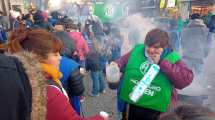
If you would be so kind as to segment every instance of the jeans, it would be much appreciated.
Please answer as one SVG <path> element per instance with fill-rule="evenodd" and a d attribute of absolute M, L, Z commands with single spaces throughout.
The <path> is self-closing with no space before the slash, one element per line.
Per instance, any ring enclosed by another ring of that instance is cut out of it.
<path fill-rule="evenodd" d="M 91 76 L 93 84 L 92 94 L 94 95 L 98 95 L 98 93 L 103 91 L 105 88 L 105 84 L 104 75 L 102 71 L 102 70 L 98 71 L 91 71 Z"/>
<path fill-rule="evenodd" d="M 206 46 L 206 49 L 204 49 L 205 53 L 205 56 L 203 57 L 207 57 L 209 53 L 212 48 L 211 49 L 212 43 L 213 40 L 214 42 L 215 34 L 215 33 L 213 33 L 209 32 L 208 37 L 206 44 L 207 48 Z"/>
<path fill-rule="evenodd" d="M 169 34 L 170 34 L 170 39 L 171 39 L 170 43 L 173 48 L 178 52 L 180 53 L 181 49 L 181 36 L 180 32 L 177 32 L 179 31 L 172 29 L 174 30 L 171 30 Z"/>

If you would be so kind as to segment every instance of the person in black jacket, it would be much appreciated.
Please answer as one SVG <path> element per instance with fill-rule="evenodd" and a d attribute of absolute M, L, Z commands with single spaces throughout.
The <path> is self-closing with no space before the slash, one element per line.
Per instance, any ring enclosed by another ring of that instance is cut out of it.
<path fill-rule="evenodd" d="M 63 43 L 64 45 L 63 50 L 61 50 L 61 55 L 64 55 L 70 58 L 72 58 L 73 53 L 75 50 L 75 45 L 71 39 L 66 31 L 64 31 L 64 24 L 62 22 L 58 21 L 59 22 L 56 22 L 55 26 L 55 30 L 54 35 L 58 37 Z"/>
<path fill-rule="evenodd" d="M 87 71 L 91 71 L 91 75 L 90 73 L 92 80 L 93 85 L 92 88 L 92 92 L 91 92 L 90 96 L 95 97 L 99 95 L 99 93 L 104 93 L 105 91 L 105 83 L 103 70 L 103 66 L 101 61 L 102 57 L 100 53 L 96 50 L 92 50 L 87 56 L 86 61 L 86 66 L 85 66 Z"/>
<path fill-rule="evenodd" d="M 31 86 L 22 66 L 22 65 L 16 58 L 7 56 L 3 54 L 0 54 L 0 77 L 1 75 L 0 86 L 1 84 L 0 91 L 0 118 L 2 120 L 30 120 L 31 118 L 32 99 L 31 101 L 32 94 L 31 91 Z"/>
<path fill-rule="evenodd" d="M 45 20 L 42 14 L 42 11 L 38 10 L 39 11 L 35 11 L 37 12 L 33 14 L 34 24 L 33 28 L 34 27 L 35 28 L 39 28 L 44 29 L 49 31 L 53 31 L 53 26 L 46 21 Z"/>

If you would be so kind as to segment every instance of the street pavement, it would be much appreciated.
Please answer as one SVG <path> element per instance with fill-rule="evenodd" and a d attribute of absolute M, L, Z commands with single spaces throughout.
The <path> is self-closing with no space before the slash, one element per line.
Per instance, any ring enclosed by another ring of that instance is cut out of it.
<path fill-rule="evenodd" d="M 105 111 L 106 112 L 111 116 L 110 120 L 117 120 L 117 107 L 116 90 L 112 90 L 108 88 L 107 83 L 106 86 L 106 92 L 101 94 L 100 93 L 98 97 L 92 97 L 89 95 L 92 90 L 92 81 L 89 75 L 90 74 L 86 75 L 84 79 L 85 88 L 85 96 L 86 98 L 84 102 L 82 102 L 82 110 L 85 117 L 87 116 L 91 116 L 97 114 L 101 111 Z"/>
<path fill-rule="evenodd" d="M 205 61 L 204 73 L 205 79 L 204 79 L 206 83 L 205 83 L 207 88 L 207 92 L 209 96 L 209 99 L 205 102 L 207 103 L 205 103 L 207 107 L 209 107 L 213 110 L 215 111 L 215 40 L 214 38 L 211 45 L 211 49 L 209 54 Z"/>

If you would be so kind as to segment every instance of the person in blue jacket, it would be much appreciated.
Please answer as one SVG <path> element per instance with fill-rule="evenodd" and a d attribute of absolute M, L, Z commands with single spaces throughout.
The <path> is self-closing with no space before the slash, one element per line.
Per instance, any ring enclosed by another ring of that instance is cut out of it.
<path fill-rule="evenodd" d="M 70 102 L 71 104 L 78 114 L 80 114 L 81 110 L 80 104 L 80 100 L 79 96 L 82 96 L 84 92 L 84 88 L 85 90 L 83 83 L 83 76 L 80 72 L 80 65 L 78 63 L 71 59 L 64 56 L 62 56 L 62 58 L 60 62 L 60 70 L 63 75 L 61 79 L 61 82 L 66 90 L 70 99 Z"/>

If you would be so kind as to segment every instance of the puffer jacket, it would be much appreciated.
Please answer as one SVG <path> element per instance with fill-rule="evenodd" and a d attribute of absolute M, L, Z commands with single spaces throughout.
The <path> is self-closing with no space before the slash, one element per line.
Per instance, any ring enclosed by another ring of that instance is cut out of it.
<path fill-rule="evenodd" d="M 83 76 L 80 72 L 80 65 L 73 60 L 63 56 L 62 57 L 60 64 L 60 70 L 63 75 L 62 79 L 61 77 L 61 82 L 66 90 L 70 99 L 70 102 L 73 107 L 78 114 L 82 113 L 81 112 L 80 103 L 81 105 L 80 100 L 78 96 L 83 95 L 85 89 L 84 87 L 83 80 Z"/>

